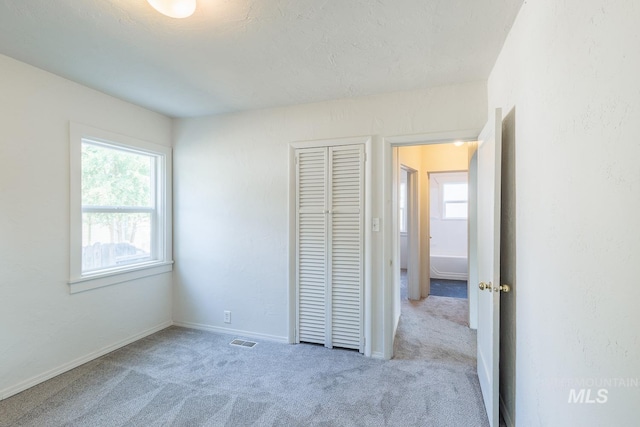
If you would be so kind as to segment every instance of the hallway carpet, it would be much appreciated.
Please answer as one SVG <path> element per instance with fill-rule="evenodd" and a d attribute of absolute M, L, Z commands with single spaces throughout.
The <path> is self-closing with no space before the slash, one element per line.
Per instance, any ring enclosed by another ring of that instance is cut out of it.
<path fill-rule="evenodd" d="M 395 349 L 395 358 L 387 361 L 364 357 L 357 352 L 306 344 L 290 345 L 260 340 L 253 349 L 228 344 L 236 337 L 209 332 L 171 327 L 86 364 L 0 402 L 0 426 L 315 426 L 390 426 L 479 427 L 488 426 L 475 369 L 475 332 L 466 327 L 467 307 L 465 299 L 430 297 L 418 302 L 403 301 Z"/>

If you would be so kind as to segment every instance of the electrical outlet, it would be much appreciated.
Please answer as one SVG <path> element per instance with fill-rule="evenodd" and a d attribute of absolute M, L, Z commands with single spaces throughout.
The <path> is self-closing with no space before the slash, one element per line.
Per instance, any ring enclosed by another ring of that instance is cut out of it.
<path fill-rule="evenodd" d="M 224 322 L 227 323 L 231 323 L 231 312 L 226 310 L 225 312 L 224 310 Z"/>

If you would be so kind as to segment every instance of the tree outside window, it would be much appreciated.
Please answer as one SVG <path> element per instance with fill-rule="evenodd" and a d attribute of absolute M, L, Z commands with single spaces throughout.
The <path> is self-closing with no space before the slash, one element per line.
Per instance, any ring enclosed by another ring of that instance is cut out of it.
<path fill-rule="evenodd" d="M 81 160 L 82 218 L 82 273 L 148 261 L 155 259 L 153 238 L 156 225 L 156 185 L 155 181 L 157 156 L 94 141 L 83 140 Z"/>

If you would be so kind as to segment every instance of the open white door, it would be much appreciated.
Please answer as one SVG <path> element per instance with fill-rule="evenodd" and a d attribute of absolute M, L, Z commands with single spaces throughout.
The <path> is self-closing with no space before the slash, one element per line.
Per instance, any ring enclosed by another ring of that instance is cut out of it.
<path fill-rule="evenodd" d="M 499 383 L 499 367 L 500 285 L 500 214 L 501 192 L 501 146 L 502 114 L 501 109 L 497 109 L 479 136 L 478 161 L 477 225 L 478 229 L 477 251 L 479 284 L 477 342 L 477 371 L 490 426 L 498 427 L 499 423 L 498 387 Z"/>

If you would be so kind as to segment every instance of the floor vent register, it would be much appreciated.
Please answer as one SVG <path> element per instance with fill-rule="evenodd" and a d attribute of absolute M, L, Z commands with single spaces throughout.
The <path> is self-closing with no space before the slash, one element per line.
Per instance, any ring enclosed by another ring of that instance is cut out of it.
<path fill-rule="evenodd" d="M 234 339 L 230 344 L 236 346 L 238 346 L 252 348 L 258 344 L 255 342 L 242 340 L 238 339 Z"/>

